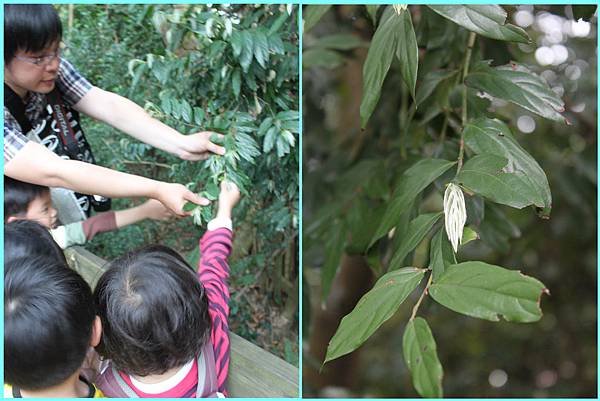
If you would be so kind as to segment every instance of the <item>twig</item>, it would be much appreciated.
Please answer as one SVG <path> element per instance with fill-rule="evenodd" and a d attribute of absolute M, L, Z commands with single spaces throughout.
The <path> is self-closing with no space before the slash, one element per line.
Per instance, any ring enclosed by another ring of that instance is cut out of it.
<path fill-rule="evenodd" d="M 457 174 L 459 173 L 461 169 L 463 164 L 464 150 L 464 128 L 467 122 L 467 88 L 464 83 L 466 77 L 468 73 L 471 56 L 476 37 L 476 33 L 472 32 L 468 36 L 467 50 L 466 51 L 462 77 L 463 88 L 462 111 L 461 121 L 462 127 L 460 140 L 460 144 L 458 161 Z"/>
<path fill-rule="evenodd" d="M 123 160 L 122 159 L 122 163 L 128 165 L 148 165 L 171 169 L 171 166 L 167 164 L 154 162 L 144 161 Z"/>
<path fill-rule="evenodd" d="M 420 297 L 417 302 L 413 308 L 412 313 L 410 319 L 410 321 L 414 320 L 414 319 L 419 308 L 424 298 L 424 297 L 427 293 L 430 286 L 432 282 L 433 273 L 431 273 L 429 277 L 428 281 Z"/>

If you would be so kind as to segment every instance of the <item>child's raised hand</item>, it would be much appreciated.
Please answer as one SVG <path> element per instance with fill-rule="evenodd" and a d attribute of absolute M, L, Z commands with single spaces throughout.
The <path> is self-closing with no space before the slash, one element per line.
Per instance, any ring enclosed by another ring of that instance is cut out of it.
<path fill-rule="evenodd" d="M 162 203 L 154 199 L 150 199 L 142 204 L 141 206 L 144 212 L 145 217 L 153 220 L 162 221 L 168 220 L 174 216 Z"/>
<path fill-rule="evenodd" d="M 224 216 L 231 217 L 231 212 L 233 208 L 237 203 L 240 199 L 240 193 L 239 189 L 235 183 L 225 180 L 220 183 L 220 191 L 218 201 L 218 215 Z"/>

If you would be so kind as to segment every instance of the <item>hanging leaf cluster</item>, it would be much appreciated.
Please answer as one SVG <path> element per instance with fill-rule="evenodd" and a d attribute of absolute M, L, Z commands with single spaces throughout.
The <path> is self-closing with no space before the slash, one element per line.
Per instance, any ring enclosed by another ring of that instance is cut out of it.
<path fill-rule="evenodd" d="M 540 165 L 519 143 L 506 122 L 490 110 L 490 98 L 497 98 L 549 120 L 564 122 L 564 103 L 542 78 L 525 66 L 515 63 L 493 67 L 493 60 L 484 60 L 477 44 L 485 38 L 516 43 L 531 43 L 525 30 L 507 23 L 507 12 L 498 5 L 434 5 L 428 6 L 366 6 L 366 10 L 375 29 L 363 67 L 363 89 L 360 109 L 361 127 L 369 132 L 371 116 L 386 105 L 378 104 L 388 82 L 399 76 L 409 105 L 400 119 L 398 150 L 391 159 L 370 159 L 359 162 L 349 174 L 354 180 L 339 179 L 339 206 L 326 205 L 318 211 L 304 234 L 309 245 L 325 248 L 321 287 L 324 300 L 328 295 L 343 253 L 362 254 L 379 278 L 374 286 L 343 319 L 329 344 L 324 364 L 357 349 L 408 300 L 418 287 L 420 295 L 404 328 L 403 343 L 404 360 L 411 374 L 415 390 L 423 397 L 443 397 L 443 369 L 432 330 L 420 311 L 422 301 L 430 298 L 447 308 L 461 314 L 490 321 L 535 322 L 542 318 L 541 296 L 548 291 L 540 281 L 515 270 L 479 261 L 461 261 L 461 249 L 472 241 L 481 239 L 505 252 L 510 239 L 520 235 L 517 227 L 506 218 L 498 204 L 520 209 L 531 206 L 542 218 L 550 218 L 552 199 L 547 177 Z M 414 137 L 436 119 L 443 122 L 439 137 L 432 143 Z M 329 9 L 324 6 L 308 6 L 305 10 L 305 30 L 313 26 Z M 439 210 L 425 209 L 424 199 L 439 199 Z M 415 7 L 420 7 L 418 26 L 414 27 L 411 13 Z M 447 191 L 444 209 L 440 202 L 447 187 Z M 427 51 L 419 58 L 419 47 Z M 411 148 L 410 139 L 420 144 Z M 315 52 L 318 44 L 306 49 Z M 394 177 L 389 170 L 402 172 Z"/>

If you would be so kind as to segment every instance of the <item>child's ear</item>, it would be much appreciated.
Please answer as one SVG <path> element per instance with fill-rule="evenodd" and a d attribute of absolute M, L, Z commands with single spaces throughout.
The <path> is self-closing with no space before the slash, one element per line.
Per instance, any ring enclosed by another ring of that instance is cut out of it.
<path fill-rule="evenodd" d="M 101 339 L 102 331 L 102 325 L 101 320 L 99 316 L 95 316 L 95 318 L 93 322 L 92 330 L 92 334 L 90 342 L 90 346 L 95 347 L 98 345 Z"/>
<path fill-rule="evenodd" d="M 10 223 L 14 221 L 20 220 L 20 218 L 16 216 L 9 216 L 6 221 L 6 223 Z"/>

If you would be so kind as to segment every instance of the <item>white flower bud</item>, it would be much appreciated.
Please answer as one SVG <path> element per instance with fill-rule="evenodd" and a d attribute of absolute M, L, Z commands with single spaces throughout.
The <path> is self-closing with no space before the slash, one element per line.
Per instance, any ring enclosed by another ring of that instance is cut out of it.
<path fill-rule="evenodd" d="M 408 5 L 406 4 L 394 4 L 392 6 L 397 15 L 401 15 L 403 11 L 404 11 L 407 9 Z"/>
<path fill-rule="evenodd" d="M 467 217 L 464 196 L 460 187 L 456 184 L 450 183 L 447 186 L 444 196 L 444 204 L 445 226 L 447 235 L 456 254 L 458 247 L 462 239 L 463 230 Z"/>

